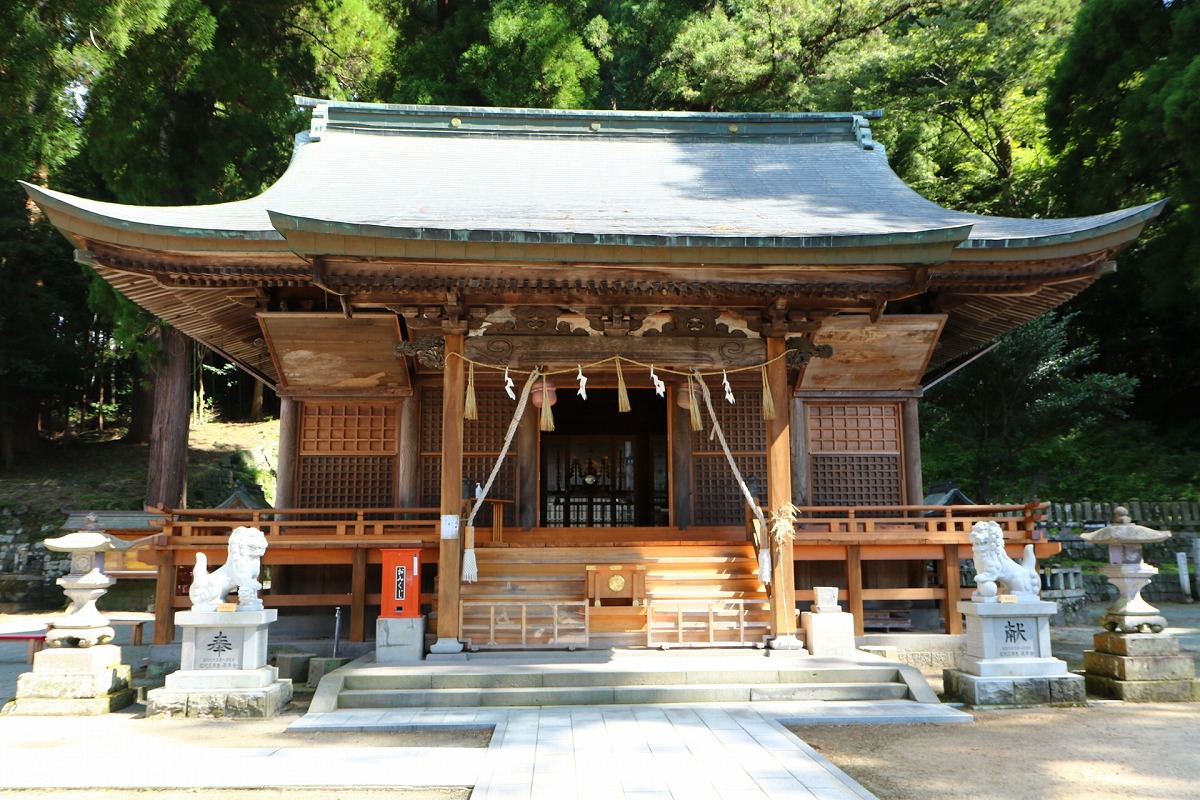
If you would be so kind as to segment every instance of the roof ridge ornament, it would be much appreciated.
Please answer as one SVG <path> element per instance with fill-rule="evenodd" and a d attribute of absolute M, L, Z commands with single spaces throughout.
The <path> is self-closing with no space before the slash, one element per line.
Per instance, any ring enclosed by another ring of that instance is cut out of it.
<path fill-rule="evenodd" d="M 864 150 L 875 150 L 878 144 L 873 140 L 869 122 L 867 117 L 861 114 L 854 114 L 852 117 L 852 125 L 855 136 L 858 143 Z"/>
<path fill-rule="evenodd" d="M 328 126 L 328 115 L 329 107 L 327 103 L 319 103 L 313 107 L 310 123 L 309 137 L 311 141 L 316 142 L 320 141 Z"/>

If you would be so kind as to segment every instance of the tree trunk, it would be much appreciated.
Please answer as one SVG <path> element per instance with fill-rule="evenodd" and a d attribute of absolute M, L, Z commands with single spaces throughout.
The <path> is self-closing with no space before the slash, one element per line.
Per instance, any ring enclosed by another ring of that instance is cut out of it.
<path fill-rule="evenodd" d="M 154 386 L 140 375 L 135 376 L 131 400 L 131 409 L 129 427 L 125 437 L 126 441 L 134 443 L 148 443 L 151 439 L 153 427 L 154 399 Z"/>
<path fill-rule="evenodd" d="M 177 508 L 185 507 L 191 384 L 190 343 L 186 336 L 172 327 L 163 327 L 161 335 L 162 355 L 154 376 L 154 410 L 150 446 L 149 471 L 146 500 L 147 507 L 153 506 Z"/>
<path fill-rule="evenodd" d="M 264 387 L 262 382 L 253 378 L 253 387 L 249 419 L 253 422 L 261 422 L 263 418 Z"/>

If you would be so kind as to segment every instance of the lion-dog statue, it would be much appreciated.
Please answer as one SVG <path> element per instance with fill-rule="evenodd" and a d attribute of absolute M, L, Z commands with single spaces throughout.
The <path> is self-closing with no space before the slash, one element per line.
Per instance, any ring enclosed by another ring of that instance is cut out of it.
<path fill-rule="evenodd" d="M 228 544 L 228 558 L 225 564 L 212 572 L 207 571 L 207 558 L 203 552 L 197 553 L 192 582 L 188 592 L 193 611 L 215 611 L 232 591 L 238 591 L 238 611 L 261 611 L 264 606 L 257 592 L 263 588 L 258 579 L 261 567 L 261 559 L 268 547 L 266 537 L 260 529 L 249 527 L 238 527 L 232 531 Z"/>
<path fill-rule="evenodd" d="M 1036 558 L 1032 544 L 1026 545 L 1022 560 L 1019 564 L 1006 554 L 1003 531 L 995 521 L 981 521 L 974 524 L 970 533 L 976 574 L 975 579 L 977 587 L 972 599 L 978 602 L 996 602 L 1000 593 L 1012 594 L 1025 599 L 1037 599 L 1040 592 L 1040 580 L 1036 567 Z"/>

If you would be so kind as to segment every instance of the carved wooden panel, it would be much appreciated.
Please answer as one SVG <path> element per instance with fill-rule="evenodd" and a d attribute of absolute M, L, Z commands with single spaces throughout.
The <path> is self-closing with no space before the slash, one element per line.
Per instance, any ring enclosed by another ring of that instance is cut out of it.
<path fill-rule="evenodd" d="M 308 456 L 298 459 L 297 503 L 300 508 L 350 508 L 391 507 L 395 505 L 394 498 L 396 460 L 394 456 Z"/>
<path fill-rule="evenodd" d="M 904 500 L 901 417 L 900 404 L 892 402 L 807 403 L 805 407 L 810 481 L 810 502 L 815 505 L 835 505 L 842 506 L 902 504 Z"/>
<path fill-rule="evenodd" d="M 331 402 L 305 401 L 302 405 L 299 452 L 300 456 L 322 454 L 365 454 L 396 455 L 398 440 L 398 405 L 390 402 Z"/>
<path fill-rule="evenodd" d="M 808 404 L 809 452 L 900 451 L 900 408 L 894 403 L 820 404 Z"/>
<path fill-rule="evenodd" d="M 296 504 L 305 508 L 337 508 L 386 507 L 395 505 L 395 478 L 398 454 L 398 403 L 383 401 L 312 401 L 302 401 L 297 462 Z"/>
<path fill-rule="evenodd" d="M 890 505 L 903 503 L 903 486 L 901 478 L 900 459 L 899 454 L 813 454 L 811 458 L 812 492 L 812 505 L 852 506 L 863 505 Z"/>
<path fill-rule="evenodd" d="M 473 489 L 475 483 L 485 483 L 501 450 L 516 405 L 500 387 L 476 387 L 478 420 L 464 420 L 464 440 L 463 477 Z M 440 506 L 443 392 L 441 386 L 428 386 L 421 391 L 420 504 L 425 507 Z M 493 498 L 515 500 L 517 491 L 516 449 L 512 448 L 488 495 Z M 476 527 L 491 525 L 491 505 L 484 508 L 476 518 Z M 516 525 L 516 510 L 514 504 L 506 506 L 505 524 Z"/>

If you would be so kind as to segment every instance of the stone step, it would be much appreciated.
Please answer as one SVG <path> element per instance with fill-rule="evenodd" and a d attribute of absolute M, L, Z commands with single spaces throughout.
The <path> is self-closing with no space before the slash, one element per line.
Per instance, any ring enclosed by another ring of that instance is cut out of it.
<path fill-rule="evenodd" d="M 729 703 L 791 701 L 863 701 L 900 700 L 908 697 L 907 687 L 901 683 L 819 683 L 758 685 L 736 684 L 704 684 L 531 687 L 443 689 L 434 691 L 419 689 L 389 690 L 343 689 L 338 698 L 338 709 L 436 707 L 482 707 L 694 703 Z"/>
<path fill-rule="evenodd" d="M 708 666 L 702 669 L 607 670 L 587 669 L 525 669 L 515 670 L 499 668 L 445 672 L 395 670 L 382 667 L 354 671 L 345 676 L 344 690 L 365 690 L 369 691 L 518 688 L 539 688 L 708 685 L 719 684 L 754 686 L 787 685 L 892 683 L 899 680 L 897 668 L 889 666 L 853 665 L 833 667 L 795 667 L 749 670 L 737 669 Z"/>

